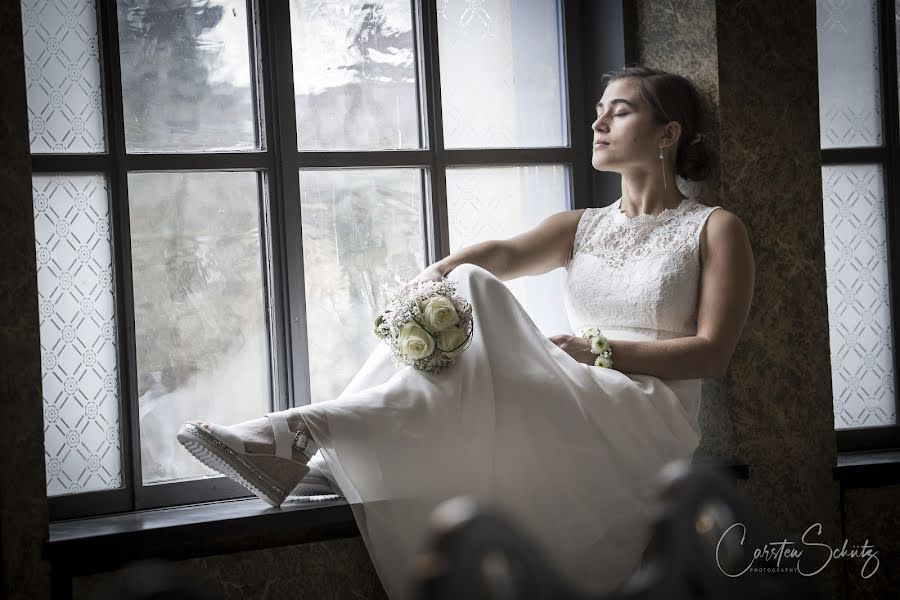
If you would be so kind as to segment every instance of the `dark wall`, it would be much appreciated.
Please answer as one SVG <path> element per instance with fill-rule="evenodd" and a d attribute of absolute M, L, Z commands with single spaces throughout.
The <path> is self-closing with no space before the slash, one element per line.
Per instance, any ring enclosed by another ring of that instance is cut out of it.
<path fill-rule="evenodd" d="M 37 284 L 31 184 L 31 165 L 28 140 L 20 2 L 0 2 L 0 163 L 0 458 L 0 597 L 12 599 L 48 597 L 49 592 L 47 564 L 41 562 L 41 544 L 48 532 L 48 514 L 44 466 L 43 425 Z"/>

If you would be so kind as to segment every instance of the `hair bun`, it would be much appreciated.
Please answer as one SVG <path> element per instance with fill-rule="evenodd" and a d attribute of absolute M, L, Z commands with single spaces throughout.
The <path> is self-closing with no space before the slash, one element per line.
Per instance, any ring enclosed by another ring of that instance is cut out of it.
<path fill-rule="evenodd" d="M 686 180 L 695 181 L 704 181 L 710 173 L 714 156 L 711 146 L 703 134 L 698 134 L 678 152 L 678 156 L 675 167 L 676 174 Z"/>

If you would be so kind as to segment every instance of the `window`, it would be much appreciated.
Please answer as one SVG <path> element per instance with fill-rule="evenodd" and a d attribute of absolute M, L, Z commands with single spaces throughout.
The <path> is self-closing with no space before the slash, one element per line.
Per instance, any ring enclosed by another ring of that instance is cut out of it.
<path fill-rule="evenodd" d="M 392 291 L 436 259 L 473 242 L 516 235 L 554 212 L 586 205 L 589 167 L 589 124 L 581 99 L 567 92 L 576 62 L 565 52 L 578 30 L 562 2 L 493 0 L 479 2 L 291 0 L 285 3 L 250 0 L 22 0 L 39 287 L 47 486 L 52 520 L 247 496 L 247 490 L 201 465 L 179 446 L 174 436 L 185 419 L 196 418 L 227 424 L 260 417 L 266 412 L 337 397 L 378 342 L 370 322 Z M 506 282 L 547 336 L 567 329 L 559 296 L 563 271 Z"/>
<path fill-rule="evenodd" d="M 888 0 L 865 0 L 853 3 L 817 0 L 820 121 L 822 160 L 824 233 L 834 415 L 839 450 L 847 451 L 900 446 L 900 429 L 897 422 L 898 397 L 895 382 L 897 370 L 898 289 L 897 266 L 900 262 L 900 231 L 897 211 L 900 134 L 898 117 L 896 19 L 898 2 Z"/>

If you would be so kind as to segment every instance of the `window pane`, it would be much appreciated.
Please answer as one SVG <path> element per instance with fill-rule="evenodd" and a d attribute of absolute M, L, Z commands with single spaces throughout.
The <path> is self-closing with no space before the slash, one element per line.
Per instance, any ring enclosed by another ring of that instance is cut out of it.
<path fill-rule="evenodd" d="M 817 0 L 817 21 L 821 148 L 880 146 L 882 142 L 881 95 L 879 76 L 878 20 L 875 0 L 860 0 L 853 2 L 830 0 Z"/>
<path fill-rule="evenodd" d="M 96 153 L 105 151 L 102 93 L 95 4 L 93 0 L 21 0 L 22 11 L 28 111 L 31 149 L 32 153 Z"/>
<path fill-rule="evenodd" d="M 530 229 L 552 214 L 569 209 L 569 169 L 562 165 L 530 166 L 475 168 L 455 168 L 447 170 L 448 215 L 451 253 L 472 244 L 491 239 L 506 239 Z M 562 294 L 565 278 L 565 269 L 559 268 L 538 277 L 522 277 L 504 282 L 528 312 L 534 322 L 547 336 L 571 332 L 562 302 Z"/>
<path fill-rule="evenodd" d="M 441 89 L 445 147 L 453 148 L 564 146 L 568 144 L 564 59 L 560 6 L 558 0 L 486 0 L 475 2 L 448 0 L 438 3 Z"/>
<path fill-rule="evenodd" d="M 423 173 L 418 169 L 386 169 L 368 170 L 349 169 L 345 170 L 300 170 L 302 227 L 311 392 L 312 402 L 334 399 L 341 393 L 380 341 L 372 332 L 375 315 L 384 308 L 393 292 L 418 274 L 425 266 L 422 205 Z"/>
<path fill-rule="evenodd" d="M 243 172 L 211 172 L 207 173 L 133 173 L 129 175 L 131 237 L 142 464 L 144 484 L 215 474 L 174 441 L 183 421 L 194 418 L 228 425 L 256 418 L 270 410 L 268 338 L 265 317 L 260 239 L 258 174 Z"/>
<path fill-rule="evenodd" d="M 411 7 L 409 0 L 362 1 L 290 0 L 293 62 L 297 117 L 298 147 L 302 150 L 346 150 L 413 149 L 421 147 L 420 127 Z"/>
<path fill-rule="evenodd" d="M 245 0 L 170 0 L 161 4 L 143 0 L 117 0 L 126 140 L 128 151 L 153 152 L 244 150 L 258 147 L 258 130 L 250 62 L 247 10 Z"/>
<path fill-rule="evenodd" d="M 33 192 L 39 303 L 47 493 L 52 496 L 122 487 L 115 307 L 108 199 L 105 178 L 95 175 L 38 175 L 33 178 Z"/>
<path fill-rule="evenodd" d="M 888 273 L 882 170 L 879 165 L 836 165 L 823 167 L 824 227 L 826 258 L 827 294 L 835 423 L 837 429 L 896 424 L 889 278 Z"/>

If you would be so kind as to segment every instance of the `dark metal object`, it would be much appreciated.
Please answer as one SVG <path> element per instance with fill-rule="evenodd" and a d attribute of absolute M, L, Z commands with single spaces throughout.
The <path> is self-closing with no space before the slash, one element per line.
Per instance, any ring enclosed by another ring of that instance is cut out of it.
<path fill-rule="evenodd" d="M 641 565 L 620 589 L 608 595 L 595 596 L 579 591 L 551 568 L 542 553 L 504 515 L 461 496 L 441 504 L 433 514 L 434 537 L 429 549 L 418 556 L 414 586 L 419 600 L 445 600 L 467 598 L 516 600 L 520 599 L 573 600 L 695 600 L 700 598 L 738 600 L 764 598 L 771 600 L 812 600 L 823 597 L 813 579 L 793 572 L 748 572 L 738 575 L 752 562 L 753 567 L 774 568 L 776 560 L 753 560 L 753 552 L 778 539 L 770 536 L 761 520 L 740 497 L 733 480 L 710 467 L 698 467 L 676 462 L 667 466 L 661 474 L 662 488 L 649 542 Z M 781 567 L 796 566 L 796 559 L 782 561 Z M 746 530 L 737 532 L 734 523 L 742 523 Z M 804 572 L 816 571 L 803 565 Z"/>

